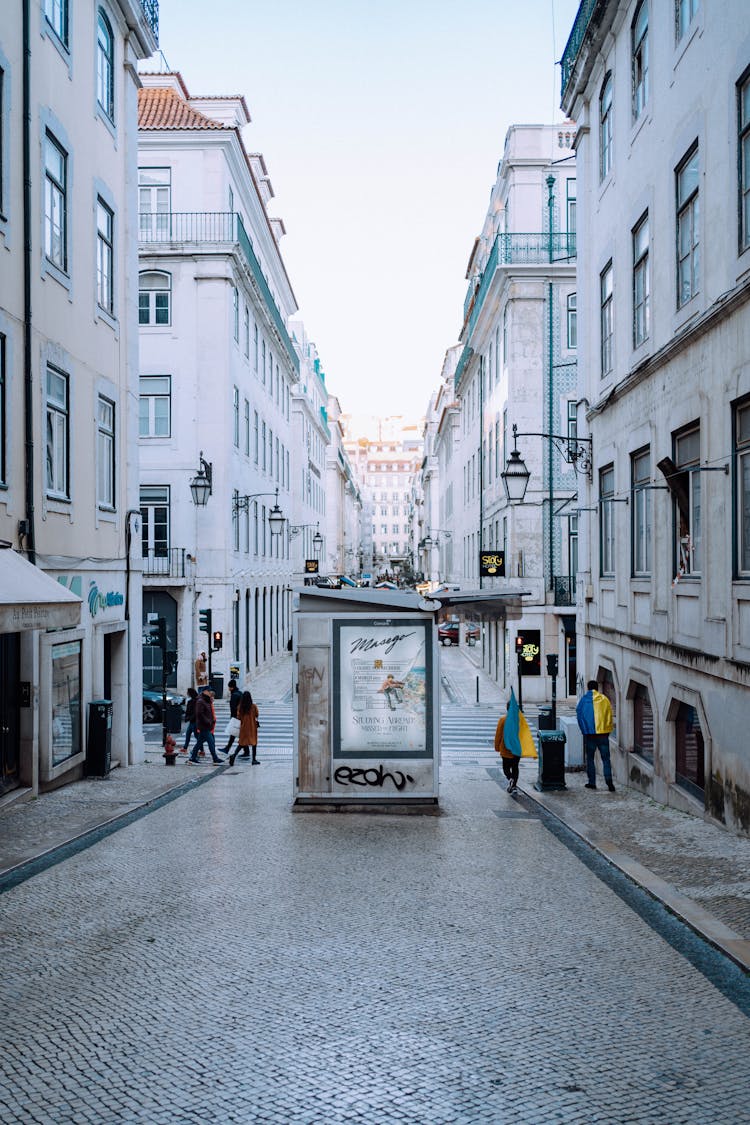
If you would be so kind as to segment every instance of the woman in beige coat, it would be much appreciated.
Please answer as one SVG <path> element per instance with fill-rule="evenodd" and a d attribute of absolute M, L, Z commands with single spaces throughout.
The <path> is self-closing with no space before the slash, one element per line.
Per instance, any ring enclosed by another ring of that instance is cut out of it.
<path fill-rule="evenodd" d="M 229 761 L 232 767 L 238 754 L 242 750 L 242 757 L 249 757 L 252 748 L 252 765 L 259 764 L 256 754 L 257 746 L 257 735 L 259 723 L 258 718 L 258 709 L 249 691 L 244 691 L 237 709 L 237 716 L 240 721 L 240 729 L 237 749 L 230 754 Z"/>

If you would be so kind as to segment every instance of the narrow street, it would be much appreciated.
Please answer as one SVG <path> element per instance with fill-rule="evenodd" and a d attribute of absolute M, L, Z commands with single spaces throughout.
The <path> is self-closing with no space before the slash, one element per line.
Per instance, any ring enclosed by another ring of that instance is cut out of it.
<path fill-rule="evenodd" d="M 260 769 L 237 766 L 1 895 L 4 969 L 0 992 L 4 1030 L 0 1122 L 183 1122 L 602 1122 L 745 1123 L 750 1079 L 750 980 L 525 797 L 508 797 L 490 751 L 453 737 L 442 762 L 442 817 L 291 814 L 290 755 L 270 748 Z"/>

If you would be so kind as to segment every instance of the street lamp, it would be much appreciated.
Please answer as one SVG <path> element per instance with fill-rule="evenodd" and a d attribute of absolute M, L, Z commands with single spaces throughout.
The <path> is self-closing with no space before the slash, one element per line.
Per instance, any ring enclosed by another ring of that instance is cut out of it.
<path fill-rule="evenodd" d="M 241 496 L 235 495 L 232 500 L 232 512 L 234 517 L 239 511 L 248 511 L 250 503 L 257 498 L 264 496 L 275 496 L 275 503 L 268 513 L 267 519 L 271 536 L 280 536 L 285 522 L 285 518 L 278 504 L 278 487 L 274 493 L 268 492 L 263 492 Z"/>
<path fill-rule="evenodd" d="M 197 473 L 190 483 L 190 490 L 192 495 L 193 503 L 197 506 L 202 507 L 207 505 L 208 499 L 212 492 L 212 463 L 205 461 L 201 450 L 199 454 L 199 468 Z"/>
<path fill-rule="evenodd" d="M 553 443 L 558 451 L 574 469 L 576 473 L 590 475 L 592 463 L 592 438 L 560 435 L 544 432 L 531 432 L 519 433 L 515 423 L 512 428 L 514 445 L 507 462 L 505 470 L 501 474 L 506 494 L 509 503 L 523 503 L 529 480 L 531 475 L 517 448 L 517 438 L 531 436 L 546 439 Z"/>

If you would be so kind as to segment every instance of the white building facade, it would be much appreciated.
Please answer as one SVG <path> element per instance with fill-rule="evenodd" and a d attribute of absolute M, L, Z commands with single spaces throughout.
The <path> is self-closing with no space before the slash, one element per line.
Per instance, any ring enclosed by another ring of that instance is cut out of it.
<path fill-rule="evenodd" d="M 327 534 L 326 466 L 331 436 L 328 421 L 328 396 L 323 368 L 314 343 L 309 340 L 302 324 L 294 321 L 290 326 L 300 360 L 300 378 L 292 393 L 293 448 L 293 470 L 296 474 L 292 495 L 292 563 L 294 583 L 298 585 L 316 573 L 322 573 L 325 567 Z"/>
<path fill-rule="evenodd" d="M 586 670 L 611 697 L 617 717 L 613 740 L 618 776 L 664 803 L 716 819 L 741 832 L 750 832 L 750 751 L 746 733 L 750 702 L 750 21 L 744 0 L 718 4 L 598 1 L 581 4 L 563 59 L 563 107 L 577 123 L 579 234 L 580 363 L 595 470 L 582 525 L 578 598 Z"/>
<path fill-rule="evenodd" d="M 242 687 L 247 676 L 286 646 L 291 630 L 293 444 L 292 399 L 299 380 L 300 361 L 286 325 L 297 304 L 277 246 L 284 226 L 268 216 L 267 205 L 273 193 L 262 156 L 247 150 L 242 133 L 250 118 L 243 97 L 192 98 L 179 74 L 141 75 L 144 87 L 139 96 L 140 415 L 141 507 L 143 518 L 144 615 L 157 614 L 166 619 L 169 644 L 180 661 L 170 681 L 183 690 L 193 682 L 193 662 L 200 649 L 210 653 L 212 675 L 236 678 Z M 211 474 L 211 493 L 204 508 L 194 506 L 189 487 L 199 468 Z M 159 649 L 144 649 L 144 679 L 160 682 Z M 281 535 L 275 535 L 269 518 L 278 507 L 285 519 Z M 221 633 L 220 650 L 202 629 L 209 610 L 212 633 Z"/>
<path fill-rule="evenodd" d="M 137 62 L 157 49 L 158 5 L 157 1 L 44 2 L 4 5 L 0 31 L 0 535 L 7 546 L 1 555 L 0 674 L 4 683 L 0 722 L 0 793 L 13 790 L 37 792 L 79 777 L 85 768 L 106 769 L 102 740 L 97 761 L 88 760 L 96 746 L 87 737 L 90 703 L 104 699 L 111 701 L 111 759 L 124 766 L 142 758 L 139 693 L 128 689 L 141 681 L 141 613 L 135 388 L 137 382 L 136 255 L 137 224 L 135 191 Z M 28 567 L 14 606 L 12 568 L 21 561 Z M 25 56 L 29 66 L 27 88 L 23 80 Z"/>
<path fill-rule="evenodd" d="M 546 657 L 558 657 L 558 694 L 575 695 L 576 683 L 574 578 L 576 563 L 578 477 L 567 455 L 567 438 L 577 433 L 578 403 L 576 353 L 576 169 L 572 147 L 574 131 L 569 124 L 516 126 L 509 128 L 484 224 L 470 255 L 460 354 L 454 377 L 454 394 L 461 414 L 453 452 L 453 504 L 452 541 L 454 572 L 466 588 L 499 589 L 521 583 L 528 593 L 519 622 L 489 622 L 482 631 L 483 665 L 503 689 L 516 682 L 515 636 L 521 635 L 530 657 L 522 692 L 525 702 L 542 702 L 552 697 Z M 501 475 L 514 446 L 513 425 L 520 432 L 519 449 L 531 474 L 523 504 L 509 504 Z M 493 577 L 480 574 L 480 554 L 502 553 L 506 575 Z"/>

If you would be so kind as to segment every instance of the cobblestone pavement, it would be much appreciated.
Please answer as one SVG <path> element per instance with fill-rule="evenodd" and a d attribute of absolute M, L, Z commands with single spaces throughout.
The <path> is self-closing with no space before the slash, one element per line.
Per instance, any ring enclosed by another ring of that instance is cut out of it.
<path fill-rule="evenodd" d="M 197 788 L 2 895 L 0 1122 L 48 1125 L 124 1122 L 392 1123 L 627 1123 L 747 1123 L 750 1080 L 750 981 L 531 802 L 510 798 L 481 763 L 443 766 L 443 817 L 291 814 L 288 763 L 222 771 Z"/>

